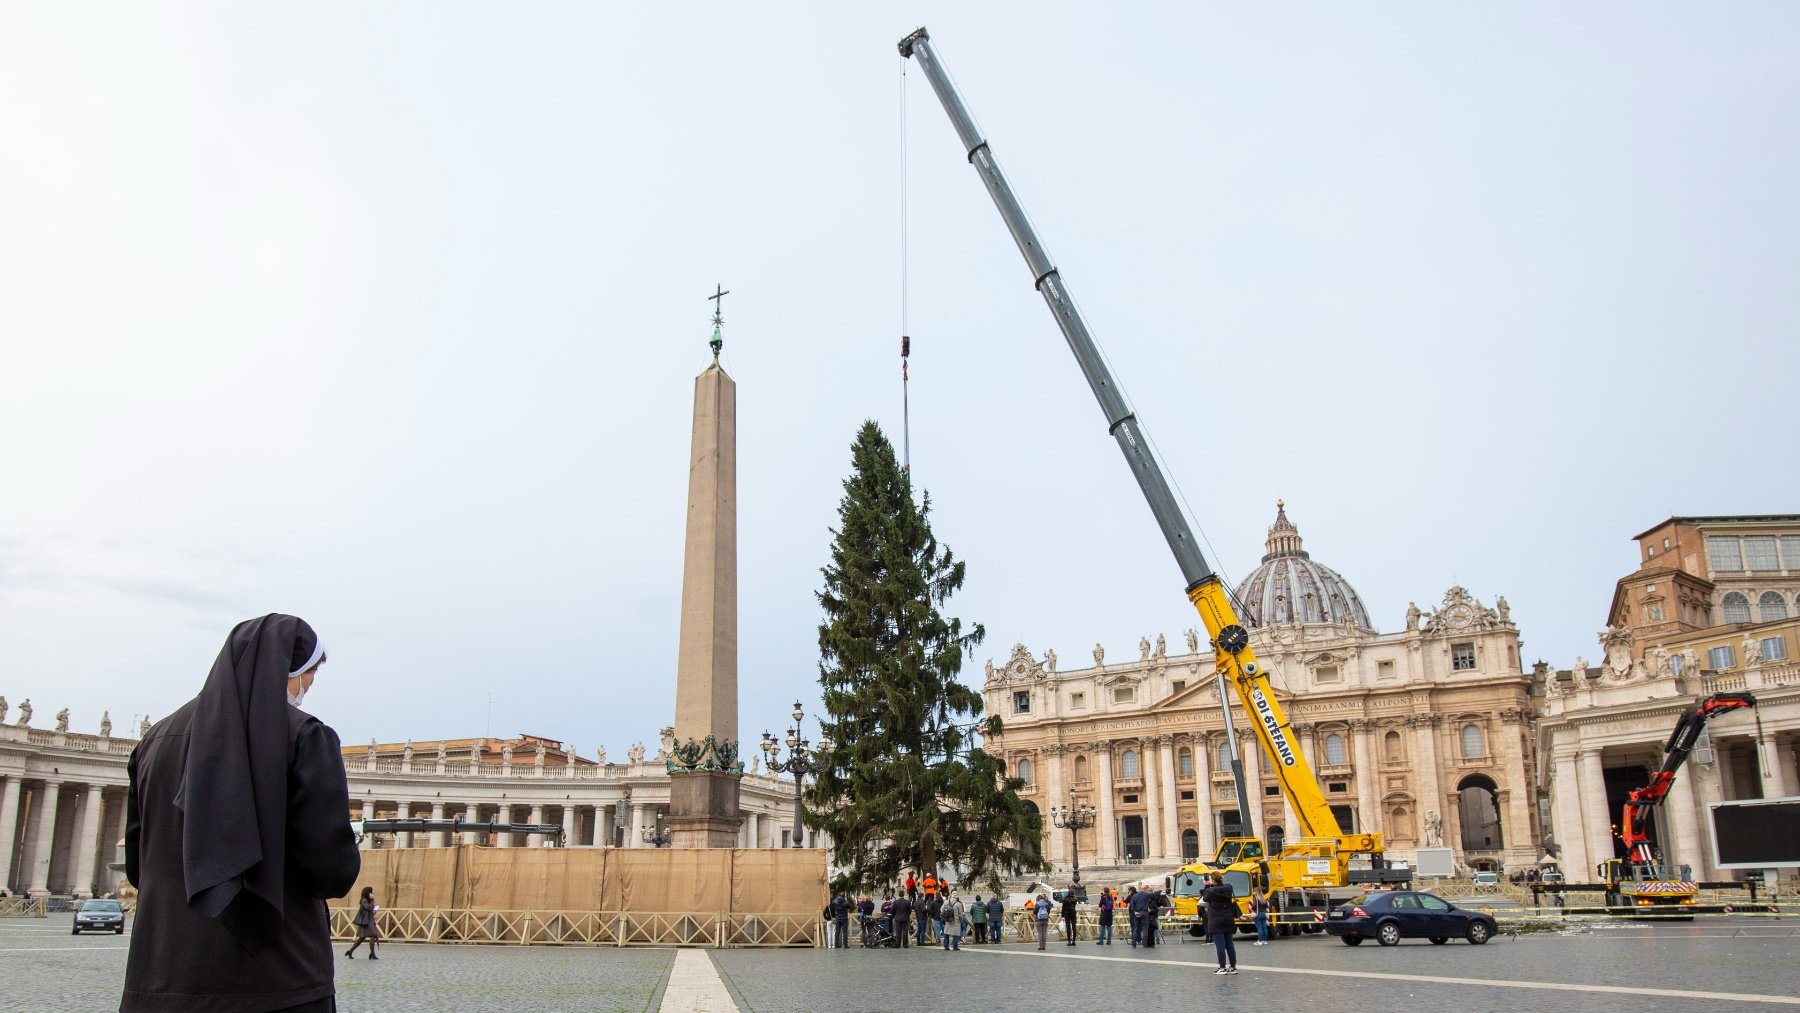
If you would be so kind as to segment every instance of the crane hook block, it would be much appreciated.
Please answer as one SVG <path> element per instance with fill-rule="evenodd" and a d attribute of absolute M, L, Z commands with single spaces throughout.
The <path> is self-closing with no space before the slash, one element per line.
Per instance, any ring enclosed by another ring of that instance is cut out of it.
<path fill-rule="evenodd" d="M 1216 643 L 1219 648 L 1230 654 L 1238 654 L 1249 646 L 1249 633 L 1242 625 L 1232 624 L 1221 629 L 1218 635 Z"/>
<path fill-rule="evenodd" d="M 901 340 L 901 356 L 905 358 L 910 356 L 910 337 L 906 335 L 902 335 Z"/>

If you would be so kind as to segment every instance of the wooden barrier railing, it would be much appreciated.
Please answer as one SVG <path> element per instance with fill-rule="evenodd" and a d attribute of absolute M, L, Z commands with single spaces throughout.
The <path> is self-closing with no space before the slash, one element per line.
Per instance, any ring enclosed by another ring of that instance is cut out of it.
<path fill-rule="evenodd" d="M 695 912 L 514 911 L 489 911 L 454 909 L 383 909 L 378 916 L 382 941 L 407 942 L 540 945 L 748 947 L 815 947 L 823 945 L 822 925 L 817 915 Z M 355 938 L 354 909 L 334 908 L 331 913 L 332 938 L 346 942 Z"/>
<path fill-rule="evenodd" d="M 4 897 L 0 899 L 0 917 L 26 917 L 43 918 L 47 916 L 47 898 Z"/>

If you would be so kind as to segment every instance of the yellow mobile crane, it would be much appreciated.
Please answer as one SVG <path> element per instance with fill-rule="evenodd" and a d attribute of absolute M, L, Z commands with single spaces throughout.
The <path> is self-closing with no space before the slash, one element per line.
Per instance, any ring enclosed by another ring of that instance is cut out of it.
<path fill-rule="evenodd" d="M 1243 888 L 1254 878 L 1273 892 L 1281 908 L 1290 896 L 1310 907 L 1324 907 L 1323 891 L 1355 882 L 1409 879 L 1411 870 L 1387 868 L 1380 834 L 1342 832 L 1303 753 L 1290 735 L 1288 723 L 1220 577 L 1208 565 L 1144 435 L 1142 425 L 1118 389 L 1058 271 L 1048 255 L 936 53 L 926 30 L 922 27 L 899 42 L 901 56 L 914 59 L 928 79 L 1029 268 L 1035 283 L 1100 405 L 1108 426 L 1181 569 L 1188 598 L 1197 610 L 1214 648 L 1218 678 L 1235 692 L 1253 726 L 1283 792 L 1292 805 L 1301 830 L 1276 856 L 1264 857 L 1261 841 L 1227 840 L 1214 860 L 1223 860 Z M 1248 828 L 1251 808 L 1240 765 L 1234 761 L 1240 815 Z M 1366 858 L 1369 869 L 1351 869 L 1357 860 Z M 1178 905 L 1187 891 L 1177 886 Z M 1192 918 L 1192 895 L 1184 899 Z"/>

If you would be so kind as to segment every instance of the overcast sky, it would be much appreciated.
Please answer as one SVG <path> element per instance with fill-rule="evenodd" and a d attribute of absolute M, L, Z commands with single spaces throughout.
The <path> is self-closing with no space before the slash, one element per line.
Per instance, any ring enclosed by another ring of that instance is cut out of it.
<path fill-rule="evenodd" d="M 741 735 L 777 728 L 796 695 L 816 710 L 817 590 L 856 425 L 872 416 L 899 439 L 901 36 L 926 23 L 1231 580 L 1255 567 L 1279 497 L 1316 558 L 1349 578 L 1384 632 L 1459 581 L 1487 602 L 1506 594 L 1530 659 L 1594 658 L 1614 581 L 1636 565 L 1630 536 L 1670 515 L 1800 511 L 1790 425 L 1800 361 L 1800 8 L 1784 3 L 1463 5 L 728 4 L 32 5 L 0 6 L 0 694 L 33 700 L 40 728 L 66 706 L 78 731 L 165 714 L 194 693 L 233 622 L 277 609 L 310 619 L 333 654 L 307 705 L 353 742 L 528 732 L 621 753 L 672 720 L 692 379 L 707 363 L 709 292 L 725 284 L 726 365 L 739 384 Z M 1096 640 L 1129 657 L 1139 637 L 1196 625 L 1179 575 L 1029 275 L 926 83 L 908 73 L 913 462 L 942 538 L 969 566 L 953 611 L 989 632 L 965 679 L 1018 642 L 1082 665 Z"/>

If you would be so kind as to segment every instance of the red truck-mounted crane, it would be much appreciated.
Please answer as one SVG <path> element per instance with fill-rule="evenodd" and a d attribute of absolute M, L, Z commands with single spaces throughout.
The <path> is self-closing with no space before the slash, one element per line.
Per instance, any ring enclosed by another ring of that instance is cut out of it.
<path fill-rule="evenodd" d="M 1756 698 L 1748 692 L 1725 692 L 1709 696 L 1682 714 L 1664 749 L 1664 761 L 1646 786 L 1630 791 L 1622 810 L 1619 833 L 1627 855 L 1600 863 L 1595 871 L 1607 887 L 1607 906 L 1641 907 L 1694 904 L 1699 889 L 1696 884 L 1672 873 L 1663 862 L 1646 830 L 1651 812 L 1663 803 L 1681 766 L 1686 762 L 1709 720 L 1720 714 L 1756 706 Z"/>

